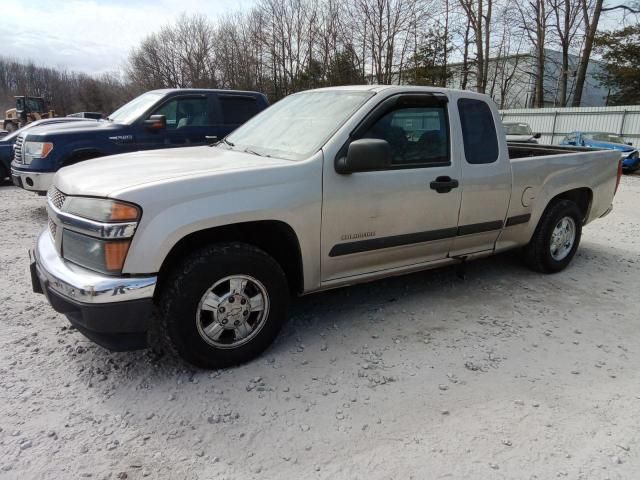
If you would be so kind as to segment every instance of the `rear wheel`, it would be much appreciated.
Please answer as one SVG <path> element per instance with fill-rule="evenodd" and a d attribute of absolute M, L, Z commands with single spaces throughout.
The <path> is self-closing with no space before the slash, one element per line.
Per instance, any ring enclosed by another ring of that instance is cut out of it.
<path fill-rule="evenodd" d="M 249 361 L 258 355 L 271 344 L 288 315 L 289 291 L 285 275 L 278 263 L 265 252 L 247 244 L 239 243 L 225 243 L 207 247 L 193 254 L 182 262 L 170 276 L 160 298 L 160 310 L 166 335 L 178 354 L 191 363 L 202 368 L 221 368 Z"/>
<path fill-rule="evenodd" d="M 571 261 L 579 245 L 582 227 L 582 213 L 574 202 L 567 200 L 557 200 L 549 205 L 542 216 L 530 242 L 524 249 L 524 256 L 526 264 L 533 270 L 545 273 L 554 273 L 563 270 Z"/>

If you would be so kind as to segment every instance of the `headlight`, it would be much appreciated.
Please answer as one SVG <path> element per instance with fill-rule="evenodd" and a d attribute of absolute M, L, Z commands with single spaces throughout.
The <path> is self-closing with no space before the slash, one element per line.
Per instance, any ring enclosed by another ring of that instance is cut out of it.
<path fill-rule="evenodd" d="M 134 222 L 140 219 L 140 211 L 137 206 L 127 203 L 113 200 L 85 197 L 67 197 L 62 209 L 63 212 L 68 213 L 99 222 L 106 222 L 110 223 L 117 222 Z"/>
<path fill-rule="evenodd" d="M 67 260 L 89 269 L 109 274 L 114 274 L 121 273 L 131 241 L 131 239 L 124 240 L 110 241 L 90 237 L 64 228 L 62 241 L 63 257 Z"/>
<path fill-rule="evenodd" d="M 61 208 L 56 213 L 62 224 L 62 257 L 67 260 L 89 269 L 108 274 L 117 274 L 122 271 L 131 241 L 141 215 L 141 209 L 135 205 L 117 200 L 70 196 L 65 198 Z"/>
<path fill-rule="evenodd" d="M 49 142 L 42 142 L 26 141 L 23 147 L 24 157 L 24 164 L 30 164 L 33 159 L 39 159 L 46 158 L 53 149 L 53 143 Z"/>

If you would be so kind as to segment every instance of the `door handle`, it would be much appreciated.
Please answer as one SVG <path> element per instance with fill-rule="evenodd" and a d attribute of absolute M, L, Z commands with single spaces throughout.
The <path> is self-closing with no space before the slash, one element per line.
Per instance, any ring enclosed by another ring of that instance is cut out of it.
<path fill-rule="evenodd" d="M 458 188 L 459 184 L 458 180 L 452 179 L 448 176 L 439 176 L 434 181 L 430 182 L 430 188 L 434 190 L 438 193 L 446 193 L 450 192 L 454 188 Z"/>

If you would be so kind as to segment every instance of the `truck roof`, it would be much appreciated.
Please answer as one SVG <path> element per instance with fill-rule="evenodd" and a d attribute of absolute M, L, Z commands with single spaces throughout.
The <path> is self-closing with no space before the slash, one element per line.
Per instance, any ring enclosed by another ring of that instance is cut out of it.
<path fill-rule="evenodd" d="M 432 86 L 418 86 L 396 85 L 376 85 L 351 85 L 328 87 L 314 89 L 314 91 L 330 91 L 334 90 L 353 91 L 372 91 L 376 92 L 389 91 L 405 92 L 448 93 L 452 93 L 461 94 L 467 97 L 476 97 L 486 100 L 488 99 L 487 95 L 474 92 L 467 90 L 455 89 Z"/>
<path fill-rule="evenodd" d="M 254 91 L 235 90 L 225 89 L 215 89 L 193 88 L 167 88 L 163 89 L 150 90 L 152 92 L 166 94 L 178 92 L 195 93 L 227 93 L 260 95 L 264 96 L 264 94 L 260 92 Z"/>

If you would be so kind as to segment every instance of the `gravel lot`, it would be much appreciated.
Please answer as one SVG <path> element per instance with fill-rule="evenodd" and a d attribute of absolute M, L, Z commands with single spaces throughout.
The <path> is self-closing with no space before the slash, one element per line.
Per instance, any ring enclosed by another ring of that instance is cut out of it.
<path fill-rule="evenodd" d="M 465 281 L 458 279 L 453 268 L 426 272 L 303 298 L 295 302 L 294 315 L 273 347 L 260 360 L 238 368 L 214 372 L 197 371 L 175 359 L 151 351 L 112 354 L 86 340 L 29 288 L 27 251 L 46 222 L 44 199 L 7 185 L 0 190 L 0 479 L 66 478 L 279 479 L 519 478 L 626 479 L 639 477 L 640 373 L 640 317 L 636 303 L 640 281 L 640 177 L 624 177 L 613 214 L 585 228 L 580 251 L 567 271 L 549 277 L 524 269 L 515 253 L 470 263 Z"/>

